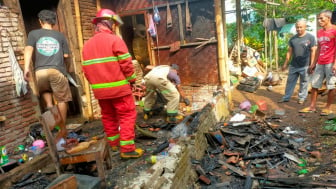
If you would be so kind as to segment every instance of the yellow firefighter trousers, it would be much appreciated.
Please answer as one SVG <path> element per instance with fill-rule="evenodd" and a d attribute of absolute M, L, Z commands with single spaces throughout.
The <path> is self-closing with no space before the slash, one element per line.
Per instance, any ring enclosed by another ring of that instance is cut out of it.
<path fill-rule="evenodd" d="M 146 111 L 150 111 L 155 104 L 156 98 L 157 97 L 156 93 L 157 89 L 164 97 L 168 102 L 167 105 L 167 114 L 170 115 L 177 114 L 178 112 L 179 103 L 180 95 L 175 85 L 171 82 L 164 76 L 151 75 L 146 77 L 145 76 L 146 94 L 144 102 L 144 110 Z"/>

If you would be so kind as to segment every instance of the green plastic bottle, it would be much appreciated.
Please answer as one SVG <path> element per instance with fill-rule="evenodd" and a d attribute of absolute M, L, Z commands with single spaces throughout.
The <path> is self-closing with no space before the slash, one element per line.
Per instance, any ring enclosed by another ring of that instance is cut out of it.
<path fill-rule="evenodd" d="M 6 148 L 5 146 L 1 146 L 0 148 L 1 154 L 0 165 L 3 165 L 8 163 L 9 161 Z"/>

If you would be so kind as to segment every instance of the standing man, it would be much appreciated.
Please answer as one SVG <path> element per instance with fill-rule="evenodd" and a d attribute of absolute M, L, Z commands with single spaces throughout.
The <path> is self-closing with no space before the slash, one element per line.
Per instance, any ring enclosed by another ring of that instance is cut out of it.
<path fill-rule="evenodd" d="M 25 64 L 24 69 L 24 77 L 28 82 L 30 74 L 30 64 L 32 57 L 34 51 L 35 55 L 34 69 L 36 77 L 37 85 L 39 92 L 46 104 L 47 108 L 51 108 L 53 105 L 53 96 L 56 101 L 59 109 L 64 122 L 66 122 L 67 110 L 67 102 L 71 101 L 72 97 L 68 80 L 66 76 L 66 67 L 63 60 L 69 56 L 69 51 L 67 41 L 63 34 L 52 29 L 56 22 L 56 13 L 49 10 L 43 10 L 38 13 L 39 22 L 41 26 L 41 29 L 31 31 L 28 35 L 27 44 L 24 51 L 24 60 Z"/>
<path fill-rule="evenodd" d="M 313 64 L 316 48 L 316 42 L 314 36 L 306 32 L 307 23 L 305 19 L 301 19 L 297 21 L 295 26 L 297 34 L 292 37 L 289 41 L 288 51 L 287 52 L 285 61 L 282 67 L 282 71 L 286 70 L 288 66 L 288 62 L 292 56 L 291 64 L 290 62 L 288 76 L 286 85 L 285 94 L 279 103 L 288 102 L 292 95 L 296 85 L 298 79 L 300 76 L 298 99 L 298 103 L 301 104 L 304 102 L 308 94 L 308 71 L 309 65 Z"/>
<path fill-rule="evenodd" d="M 177 72 L 179 68 L 175 63 L 170 66 L 166 65 L 162 65 L 155 67 L 147 74 L 146 74 L 144 78 L 146 87 L 146 94 L 144 104 L 144 118 L 145 120 L 153 114 L 152 109 L 155 104 L 157 95 L 156 94 L 157 91 L 160 92 L 167 101 L 167 121 L 171 123 L 176 123 L 178 118 L 178 110 L 180 99 L 180 95 L 186 105 L 190 104 L 189 100 L 186 98 L 181 87 L 181 81 L 179 76 Z"/>
<path fill-rule="evenodd" d="M 335 83 L 331 82 L 330 78 L 335 74 L 336 68 L 335 60 L 336 50 L 336 31 L 335 26 L 333 26 L 331 22 L 332 12 L 327 10 L 323 10 L 325 11 L 320 12 L 318 16 L 318 23 L 323 28 L 319 30 L 317 34 L 318 46 L 316 53 L 317 55 L 314 62 L 310 65 L 309 69 L 310 73 L 314 71 L 312 78 L 311 102 L 309 107 L 307 107 L 299 111 L 300 113 L 315 112 L 316 110 L 316 105 L 318 89 L 322 86 L 323 80 L 326 79 L 328 92 L 328 96 L 326 106 L 322 110 L 320 114 L 322 116 L 326 116 L 332 113 L 331 106 L 333 102 L 334 98 L 334 93 Z"/>
<path fill-rule="evenodd" d="M 135 147 L 135 124 L 137 113 L 135 107 L 134 99 L 132 95 L 131 84 L 134 84 L 136 79 L 132 62 L 132 58 L 128 51 L 127 47 L 124 41 L 114 33 L 118 24 L 122 24 L 120 17 L 112 11 L 108 9 L 102 9 L 97 12 L 96 17 L 92 20 L 95 27 L 95 35 L 85 43 L 83 49 L 83 60 L 82 67 L 85 75 L 89 82 L 95 96 L 98 100 L 101 108 L 102 121 L 107 138 L 113 151 L 116 151 L 120 145 L 120 156 L 125 159 L 132 158 L 139 158 L 144 154 L 143 150 Z"/>

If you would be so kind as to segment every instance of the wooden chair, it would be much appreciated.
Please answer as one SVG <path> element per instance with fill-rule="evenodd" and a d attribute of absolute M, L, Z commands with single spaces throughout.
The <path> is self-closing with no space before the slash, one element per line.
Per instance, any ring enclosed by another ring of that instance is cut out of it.
<path fill-rule="evenodd" d="M 56 142 L 60 137 L 66 136 L 66 132 L 63 131 L 67 129 L 66 128 L 64 122 L 62 119 L 60 112 L 57 106 L 54 106 L 40 116 L 40 121 L 43 127 L 45 134 L 49 150 L 50 155 L 54 163 L 56 168 L 56 172 L 58 176 L 61 174 L 61 165 L 73 164 L 87 162 L 95 162 L 97 167 L 98 177 L 100 177 L 102 181 L 102 186 L 105 186 L 105 181 L 106 175 L 105 168 L 111 165 L 112 155 L 111 150 L 107 142 L 105 137 L 99 140 L 95 143 L 90 145 L 89 148 L 79 152 L 73 154 L 69 154 L 64 151 L 57 151 Z M 56 125 L 62 128 L 60 132 L 55 136 L 52 132 Z"/>

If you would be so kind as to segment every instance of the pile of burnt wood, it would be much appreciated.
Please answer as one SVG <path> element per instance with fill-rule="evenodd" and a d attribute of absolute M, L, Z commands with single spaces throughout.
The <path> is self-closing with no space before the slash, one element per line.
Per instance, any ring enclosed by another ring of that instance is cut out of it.
<path fill-rule="evenodd" d="M 198 182 L 202 187 L 207 189 L 214 188 L 242 188 L 246 189 L 253 188 L 299 188 L 336 187 L 336 177 L 330 175 L 335 175 L 336 169 L 334 162 L 321 162 L 321 154 L 319 150 L 319 146 L 309 141 L 306 133 L 288 127 L 282 128 L 273 126 L 272 122 L 277 121 L 278 117 L 266 117 L 261 120 L 231 123 L 218 123 L 217 127 L 212 131 L 205 133 L 209 146 L 205 155 L 201 161 L 192 160 L 192 163 L 199 177 Z"/>

